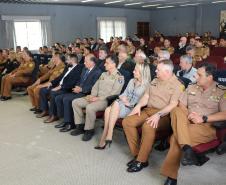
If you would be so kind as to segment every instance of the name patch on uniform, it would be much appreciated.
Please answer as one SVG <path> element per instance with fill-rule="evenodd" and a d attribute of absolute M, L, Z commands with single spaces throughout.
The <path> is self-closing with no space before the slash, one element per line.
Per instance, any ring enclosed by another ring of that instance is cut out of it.
<path fill-rule="evenodd" d="M 188 95 L 192 95 L 195 96 L 196 94 L 196 92 L 192 91 L 188 93 L 190 94 Z"/>
<path fill-rule="evenodd" d="M 220 101 L 220 97 L 218 96 L 210 96 L 210 99 L 216 102 L 219 102 Z"/>

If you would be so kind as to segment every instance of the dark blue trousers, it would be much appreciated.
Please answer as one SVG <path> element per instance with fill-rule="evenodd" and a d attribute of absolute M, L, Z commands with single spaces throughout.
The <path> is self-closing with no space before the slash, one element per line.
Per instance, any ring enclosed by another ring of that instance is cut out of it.
<path fill-rule="evenodd" d="M 85 95 L 81 93 L 75 94 L 77 93 L 65 93 L 67 94 L 62 94 L 55 97 L 55 101 L 57 108 L 57 116 L 60 118 L 64 118 L 64 122 L 67 123 L 74 123 L 73 115 L 72 102 L 74 99 L 84 97 Z"/>

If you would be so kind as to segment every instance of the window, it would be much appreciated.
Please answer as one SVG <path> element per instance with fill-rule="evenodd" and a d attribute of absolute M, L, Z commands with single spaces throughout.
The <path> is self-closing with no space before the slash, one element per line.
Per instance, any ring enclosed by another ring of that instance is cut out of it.
<path fill-rule="evenodd" d="M 126 36 L 126 18 L 121 18 L 105 17 L 107 18 L 101 17 L 103 18 L 99 17 L 101 18 L 97 18 L 98 24 L 98 37 L 103 38 L 105 42 L 109 42 L 111 36 L 116 37 L 123 37 L 123 40 Z"/>
<path fill-rule="evenodd" d="M 38 50 L 39 47 L 42 46 L 42 39 L 41 26 L 41 22 L 38 21 L 34 22 L 16 22 L 15 20 L 14 24 L 15 30 L 15 37 L 16 45 L 18 46 L 25 47 L 25 46 L 29 48 L 31 50 Z"/>

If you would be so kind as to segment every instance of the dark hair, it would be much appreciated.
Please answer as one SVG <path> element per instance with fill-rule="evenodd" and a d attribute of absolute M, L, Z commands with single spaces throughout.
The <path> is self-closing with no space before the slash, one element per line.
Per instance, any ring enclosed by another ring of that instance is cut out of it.
<path fill-rule="evenodd" d="M 48 49 L 48 47 L 47 46 L 43 46 L 43 48 Z"/>
<path fill-rule="evenodd" d="M 0 49 L 0 53 L 3 53 L 3 51 L 4 50 Z"/>
<path fill-rule="evenodd" d="M 85 46 L 84 49 L 86 49 L 90 52 L 91 52 L 91 48 L 89 46 Z"/>
<path fill-rule="evenodd" d="M 118 55 L 113 54 L 112 55 L 108 55 L 106 59 L 108 59 L 108 58 L 112 60 L 110 61 L 113 61 L 116 65 L 117 68 L 119 61 L 119 60 L 117 56 Z"/>
<path fill-rule="evenodd" d="M 186 48 L 186 52 L 191 50 L 195 49 L 195 47 L 191 45 L 188 45 Z"/>
<path fill-rule="evenodd" d="M 32 53 L 28 50 L 24 50 L 23 52 L 25 52 L 30 58 L 34 58 L 33 57 Z"/>
<path fill-rule="evenodd" d="M 102 46 L 98 49 L 101 50 L 105 51 L 106 54 L 108 54 L 108 48 L 106 46 Z"/>
<path fill-rule="evenodd" d="M 55 56 L 59 56 L 57 57 L 63 62 L 65 62 L 65 56 L 63 55 L 58 51 L 54 53 Z"/>
<path fill-rule="evenodd" d="M 69 54 L 68 56 L 69 58 L 74 60 L 77 64 L 78 62 L 78 58 L 76 54 Z"/>
<path fill-rule="evenodd" d="M 21 49 L 21 46 L 16 46 L 16 49 Z"/>
<path fill-rule="evenodd" d="M 208 76 L 211 75 L 212 75 L 214 80 L 215 80 L 217 70 L 215 66 L 207 61 L 205 61 L 201 63 L 198 67 L 199 68 L 205 68 L 205 71 Z"/>

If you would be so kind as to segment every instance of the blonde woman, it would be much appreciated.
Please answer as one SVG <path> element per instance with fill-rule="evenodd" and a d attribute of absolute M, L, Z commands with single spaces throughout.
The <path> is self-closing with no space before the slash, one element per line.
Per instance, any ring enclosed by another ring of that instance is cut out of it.
<path fill-rule="evenodd" d="M 110 146 L 112 142 L 113 130 L 116 122 L 118 118 L 123 118 L 127 116 L 132 110 L 136 104 L 142 96 L 145 91 L 146 88 L 151 80 L 150 73 L 150 69 L 148 64 L 145 63 L 141 64 L 136 64 L 135 68 L 133 72 L 134 76 L 134 78 L 130 80 L 125 90 L 113 104 L 105 109 L 105 121 L 104 130 L 99 144 L 94 148 L 100 150 L 104 149 L 108 144 L 110 148 Z"/>

